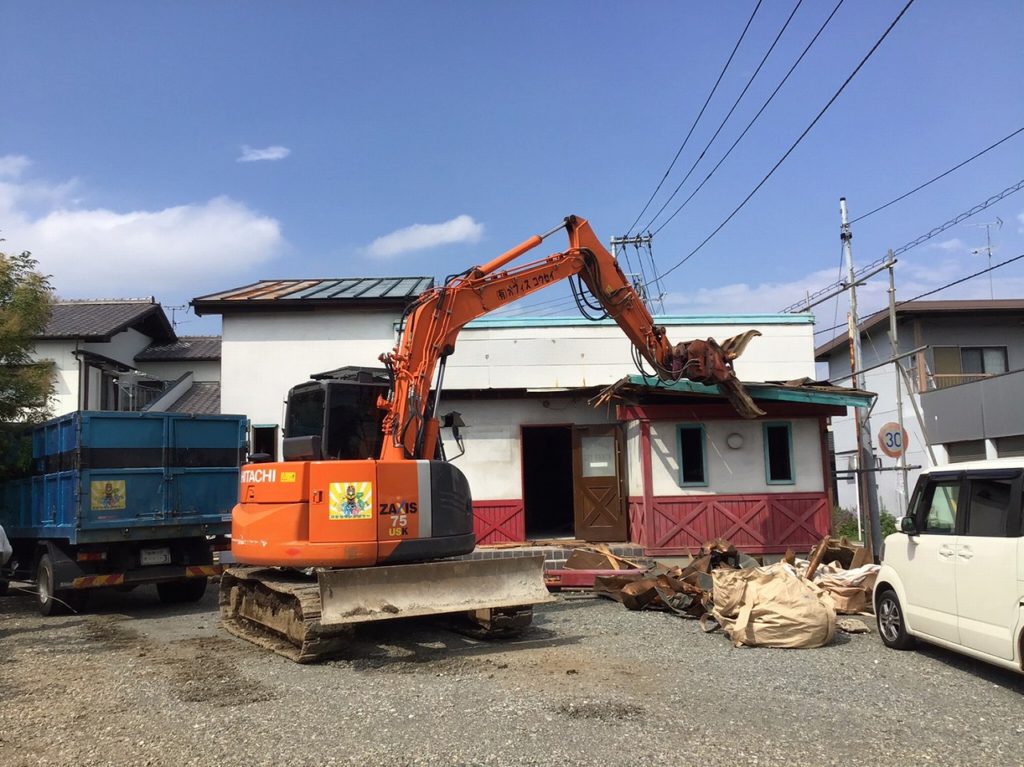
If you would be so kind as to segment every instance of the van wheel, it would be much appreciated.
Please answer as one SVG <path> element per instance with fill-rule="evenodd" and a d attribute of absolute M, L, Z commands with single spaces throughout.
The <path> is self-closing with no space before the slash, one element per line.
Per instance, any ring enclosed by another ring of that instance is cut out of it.
<path fill-rule="evenodd" d="M 895 592 L 891 589 L 886 589 L 880 596 L 877 603 L 877 618 L 879 634 L 884 644 L 888 647 L 899 650 L 909 650 L 916 644 L 914 638 L 907 633 L 902 607 Z"/>
<path fill-rule="evenodd" d="M 158 595 L 161 602 L 166 604 L 185 603 L 190 603 L 199 601 L 205 593 L 207 586 L 207 578 L 191 578 L 186 580 L 162 582 L 156 584 Z"/>

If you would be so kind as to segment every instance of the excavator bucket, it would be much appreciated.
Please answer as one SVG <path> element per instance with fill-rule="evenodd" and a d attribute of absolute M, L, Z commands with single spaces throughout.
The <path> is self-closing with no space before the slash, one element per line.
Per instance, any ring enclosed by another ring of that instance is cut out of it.
<path fill-rule="evenodd" d="M 436 561 L 414 565 L 398 565 L 321 571 L 318 576 L 321 596 L 321 624 L 325 627 L 392 619 L 514 608 L 552 601 L 543 578 L 543 556 L 496 559 Z"/>
<path fill-rule="evenodd" d="M 221 579 L 220 604 L 223 625 L 229 632 L 300 663 L 314 662 L 343 651 L 355 626 L 375 621 L 428 616 L 449 617 L 459 631 L 483 638 L 504 638 L 520 634 L 532 621 L 532 605 L 553 601 L 543 582 L 543 556 L 483 560 L 452 560 L 362 568 L 318 570 L 315 576 L 288 569 L 234 566 L 225 570 Z"/>

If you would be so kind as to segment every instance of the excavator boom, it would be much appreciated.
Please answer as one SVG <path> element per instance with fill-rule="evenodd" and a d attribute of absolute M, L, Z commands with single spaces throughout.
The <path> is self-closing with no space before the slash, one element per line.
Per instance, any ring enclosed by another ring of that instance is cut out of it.
<path fill-rule="evenodd" d="M 749 414 L 759 413 L 736 379 L 731 364 L 751 335 L 719 345 L 711 339 L 672 346 L 614 259 L 601 244 L 585 220 L 572 216 L 545 235 L 536 235 L 482 266 L 471 268 L 418 297 L 406 313 L 401 339 L 392 352 L 382 356 L 390 386 L 373 380 L 307 382 L 290 391 L 282 462 L 243 466 L 239 503 L 232 512 L 232 553 L 245 566 L 228 569 L 222 579 L 220 602 L 224 624 L 230 631 L 300 661 L 315 660 L 334 650 L 356 624 L 397 618 L 458 614 L 472 621 L 477 634 L 503 637 L 520 631 L 530 623 L 533 605 L 547 600 L 542 559 L 454 560 L 474 549 L 472 500 L 468 481 L 453 464 L 435 459 L 441 425 L 436 413 L 446 359 L 454 352 L 459 331 L 470 321 L 562 281 L 577 278 L 609 316 L 617 322 L 642 357 L 663 381 L 684 377 L 722 385 Z M 567 250 L 524 264 L 512 263 L 563 228 L 570 238 Z M 381 414 L 378 427 L 367 414 L 374 397 Z M 335 413 L 348 414 L 345 424 L 331 423 Z"/>

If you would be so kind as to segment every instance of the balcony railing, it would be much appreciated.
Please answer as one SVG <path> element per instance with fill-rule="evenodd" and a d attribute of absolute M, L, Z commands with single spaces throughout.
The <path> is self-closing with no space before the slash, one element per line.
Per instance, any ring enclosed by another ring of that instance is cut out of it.
<path fill-rule="evenodd" d="M 953 373 L 949 374 L 939 373 L 934 373 L 929 375 L 929 389 L 942 389 L 973 382 L 993 377 L 996 374 L 986 373 Z"/>

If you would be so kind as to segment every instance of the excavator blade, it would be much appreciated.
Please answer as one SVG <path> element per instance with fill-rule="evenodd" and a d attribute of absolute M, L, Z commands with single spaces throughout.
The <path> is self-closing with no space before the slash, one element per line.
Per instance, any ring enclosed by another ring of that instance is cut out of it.
<path fill-rule="evenodd" d="M 446 616 L 457 630 L 482 638 L 501 638 L 519 635 L 532 621 L 532 605 L 552 601 L 543 581 L 543 556 L 489 560 L 453 560 L 363 568 L 318 570 L 315 575 L 289 569 L 231 566 L 222 575 L 219 601 L 223 626 L 230 633 L 301 663 L 318 661 L 342 651 L 357 624 L 408 617 Z"/>
<path fill-rule="evenodd" d="M 475 612 L 482 610 L 509 609 L 552 601 L 543 579 L 543 556 L 494 559 L 437 561 L 410 565 L 398 565 L 321 571 L 318 576 L 321 595 L 321 625 L 328 627 L 399 618 Z"/>

